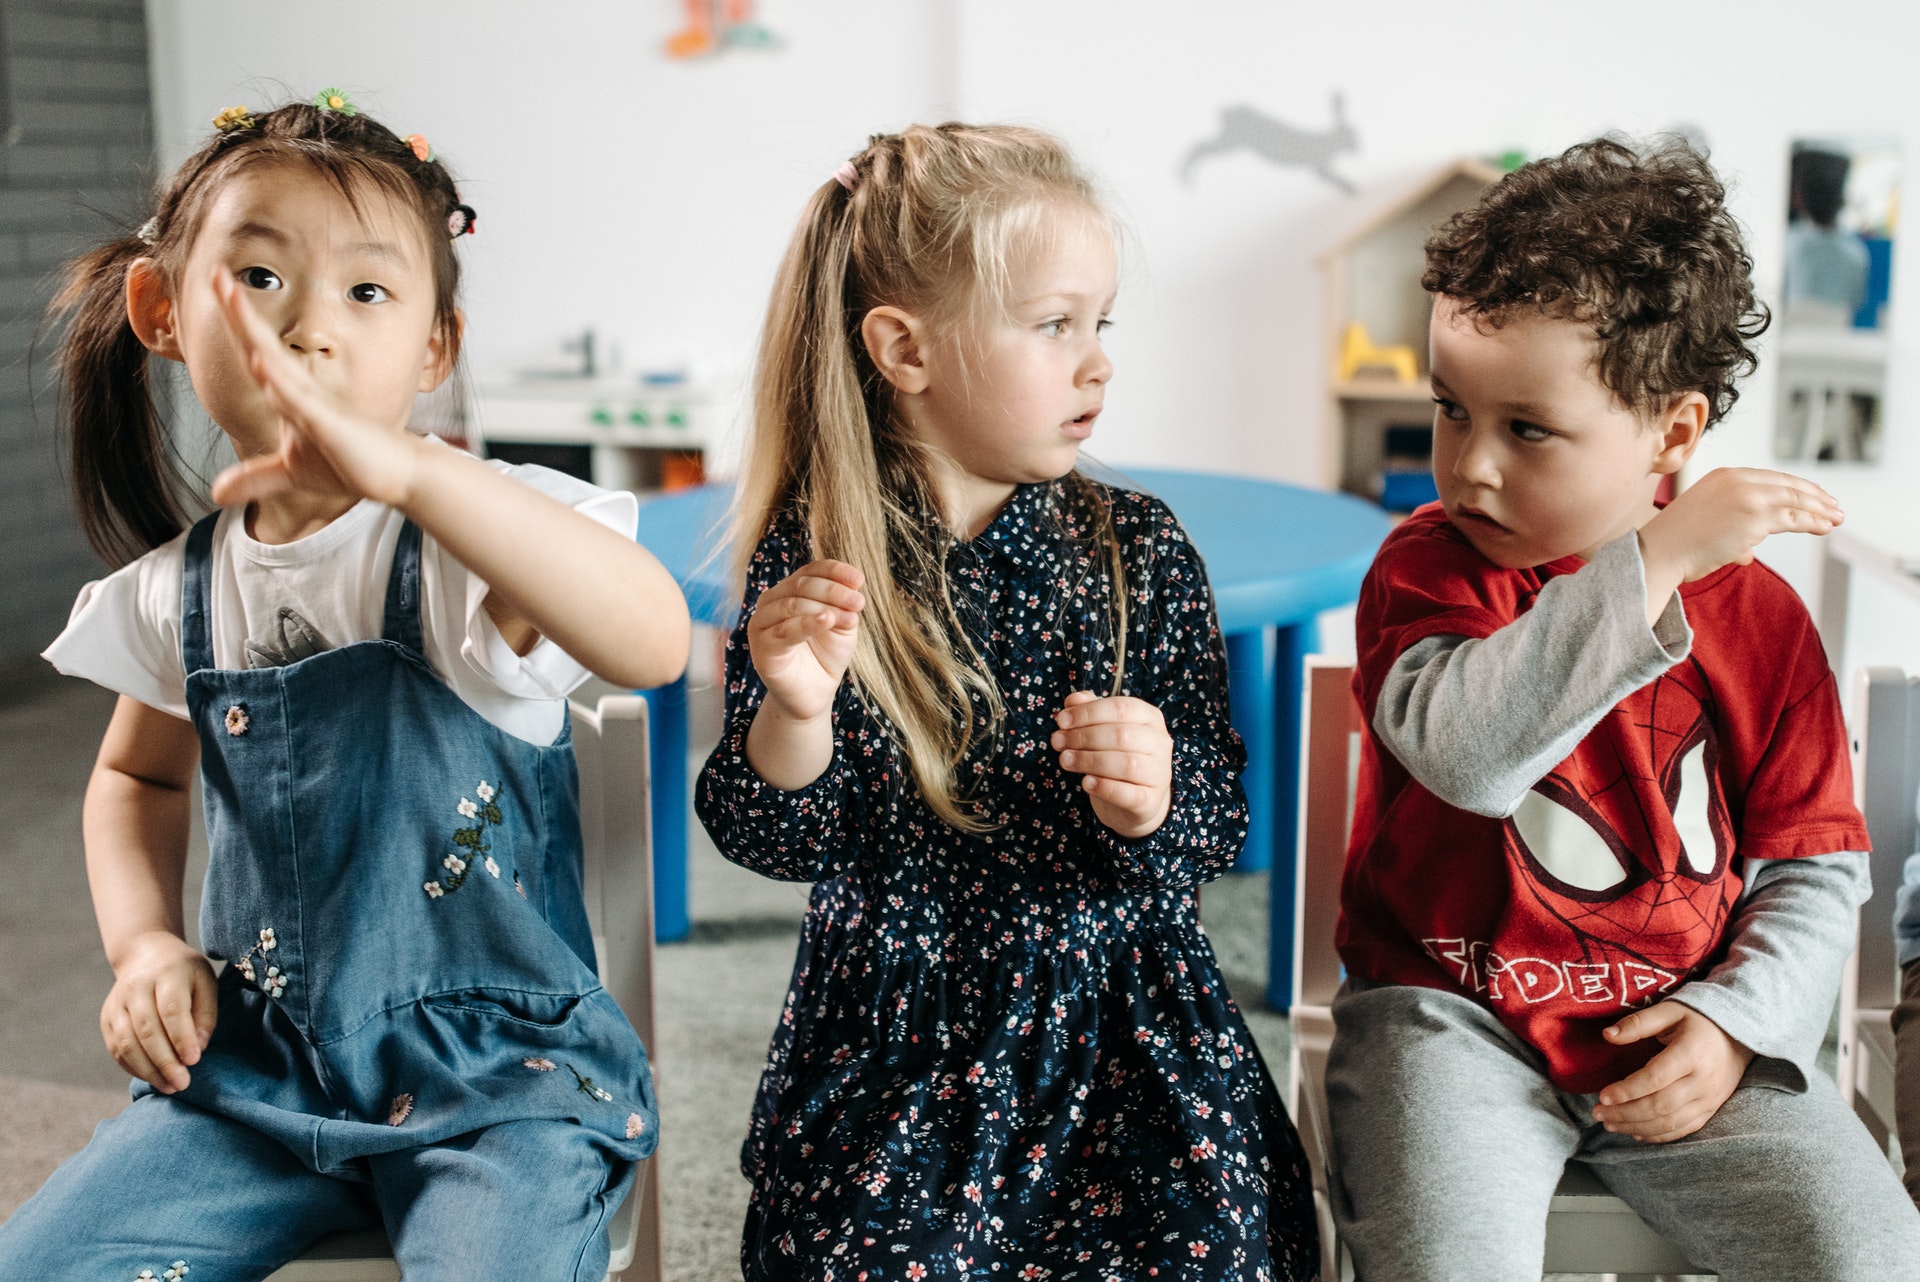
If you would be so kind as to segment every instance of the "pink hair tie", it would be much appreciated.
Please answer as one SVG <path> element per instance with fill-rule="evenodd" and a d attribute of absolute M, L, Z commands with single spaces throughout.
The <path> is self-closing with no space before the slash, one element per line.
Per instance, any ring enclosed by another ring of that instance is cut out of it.
<path fill-rule="evenodd" d="M 833 177 L 844 189 L 850 193 L 854 191 L 858 180 L 858 175 L 853 160 L 849 159 L 843 162 L 834 172 Z"/>

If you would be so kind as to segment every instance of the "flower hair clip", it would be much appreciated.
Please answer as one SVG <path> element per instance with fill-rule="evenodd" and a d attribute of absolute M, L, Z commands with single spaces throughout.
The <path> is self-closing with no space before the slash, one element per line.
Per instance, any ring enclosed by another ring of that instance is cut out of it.
<path fill-rule="evenodd" d="M 449 213 L 447 219 L 447 230 L 450 238 L 456 238 L 462 235 L 474 234 L 477 227 L 477 214 L 472 208 L 464 204 L 456 204 Z"/>
<path fill-rule="evenodd" d="M 157 215 L 148 219 L 139 226 L 134 233 L 135 237 L 147 245 L 151 246 L 157 241 L 159 233 L 159 221 Z"/>
<path fill-rule="evenodd" d="M 215 115 L 212 119 L 212 125 L 218 131 L 223 133 L 238 129 L 250 129 L 256 126 L 257 120 L 251 111 L 244 106 L 237 105 L 226 108 Z"/>
<path fill-rule="evenodd" d="M 349 117 L 357 116 L 357 109 L 342 89 L 335 87 L 329 87 L 321 90 L 313 100 L 314 105 L 324 113 L 335 113 Z"/>
<path fill-rule="evenodd" d="M 405 140 L 417 160 L 423 163 L 431 163 L 437 158 L 429 141 L 423 134 L 415 133 L 407 136 Z"/>

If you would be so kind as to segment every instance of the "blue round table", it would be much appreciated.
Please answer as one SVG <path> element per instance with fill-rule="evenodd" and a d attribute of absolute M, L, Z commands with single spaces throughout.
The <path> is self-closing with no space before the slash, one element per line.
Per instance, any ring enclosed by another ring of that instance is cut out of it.
<path fill-rule="evenodd" d="M 1355 497 L 1245 477 L 1180 471 L 1137 469 L 1102 476 L 1159 495 L 1179 517 L 1206 562 L 1227 647 L 1233 724 L 1246 743 L 1250 829 L 1237 871 L 1271 870 L 1269 1003 L 1283 1010 L 1291 995 L 1303 657 L 1318 647 L 1317 615 L 1351 602 L 1391 521 L 1380 509 Z M 714 484 L 653 499 L 640 506 L 637 536 L 677 577 L 696 622 L 727 629 L 738 606 L 724 541 L 733 491 L 730 485 Z M 663 943 L 688 935 L 686 845 L 690 790 L 687 772 L 685 681 L 650 692 L 657 934 Z"/>

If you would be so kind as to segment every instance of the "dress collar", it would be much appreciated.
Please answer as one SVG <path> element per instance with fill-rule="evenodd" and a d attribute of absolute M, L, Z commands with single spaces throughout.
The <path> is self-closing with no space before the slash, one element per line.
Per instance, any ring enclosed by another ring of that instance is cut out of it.
<path fill-rule="evenodd" d="M 1060 532 L 1055 512 L 1054 495 L 1059 482 L 1038 482 L 1018 485 L 988 526 L 972 540 L 954 543 L 980 556 L 995 556 L 1018 568 L 1032 568 L 1056 556 Z"/>

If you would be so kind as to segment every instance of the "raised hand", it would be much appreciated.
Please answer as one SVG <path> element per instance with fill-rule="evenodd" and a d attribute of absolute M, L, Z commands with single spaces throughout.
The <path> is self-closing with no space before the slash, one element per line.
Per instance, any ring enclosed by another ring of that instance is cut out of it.
<path fill-rule="evenodd" d="M 149 931 L 132 942 L 118 968 L 116 982 L 102 1008 L 100 1022 L 104 1043 L 115 1061 L 131 1075 L 149 1083 L 160 1093 L 172 1094 L 190 1083 L 188 1067 L 198 1062 L 216 1024 L 217 1000 L 213 971 L 207 959 L 175 935 L 164 931 Z"/>
<path fill-rule="evenodd" d="M 1160 828 L 1170 810 L 1172 739 L 1160 710 L 1153 705 L 1129 696 L 1099 697 L 1086 690 L 1069 694 L 1050 740 L 1064 771 L 1079 773 L 1097 818 L 1116 833 L 1132 839 L 1145 836 Z"/>
<path fill-rule="evenodd" d="M 1674 584 L 1697 580 L 1725 565 L 1751 563 L 1757 545 L 1774 533 L 1795 532 L 1823 535 L 1841 524 L 1845 517 L 1836 500 L 1816 483 L 1784 473 L 1763 469 L 1725 468 L 1712 471 L 1677 497 L 1638 531 L 1651 595 L 1658 581 L 1668 587 L 1657 599 L 1662 607 Z"/>
<path fill-rule="evenodd" d="M 282 421 L 280 448 L 273 454 L 247 459 L 224 470 L 214 481 L 212 496 L 221 506 L 234 506 L 294 489 L 317 494 L 369 497 L 394 507 L 404 507 L 412 487 L 419 442 L 405 432 L 370 421 L 343 405 L 279 339 L 252 308 L 231 272 L 215 273 L 212 286 L 229 330 L 245 357 L 246 367 Z"/>
<path fill-rule="evenodd" d="M 865 578 L 858 568 L 843 562 L 819 559 L 803 567 L 761 594 L 748 627 L 749 649 L 755 669 L 767 689 L 767 704 L 792 721 L 811 721 L 828 713 L 853 656 L 857 640 L 859 615 L 865 604 L 860 588 Z"/>
<path fill-rule="evenodd" d="M 1754 1053 L 1727 1034 L 1713 1020 L 1679 1001 L 1668 1000 L 1631 1014 L 1603 1031 L 1610 1045 L 1627 1045 L 1653 1036 L 1664 1046 L 1641 1070 L 1602 1090 L 1592 1116 L 1608 1129 L 1650 1143 L 1666 1143 L 1696 1132 L 1709 1121 L 1736 1089 Z"/>

